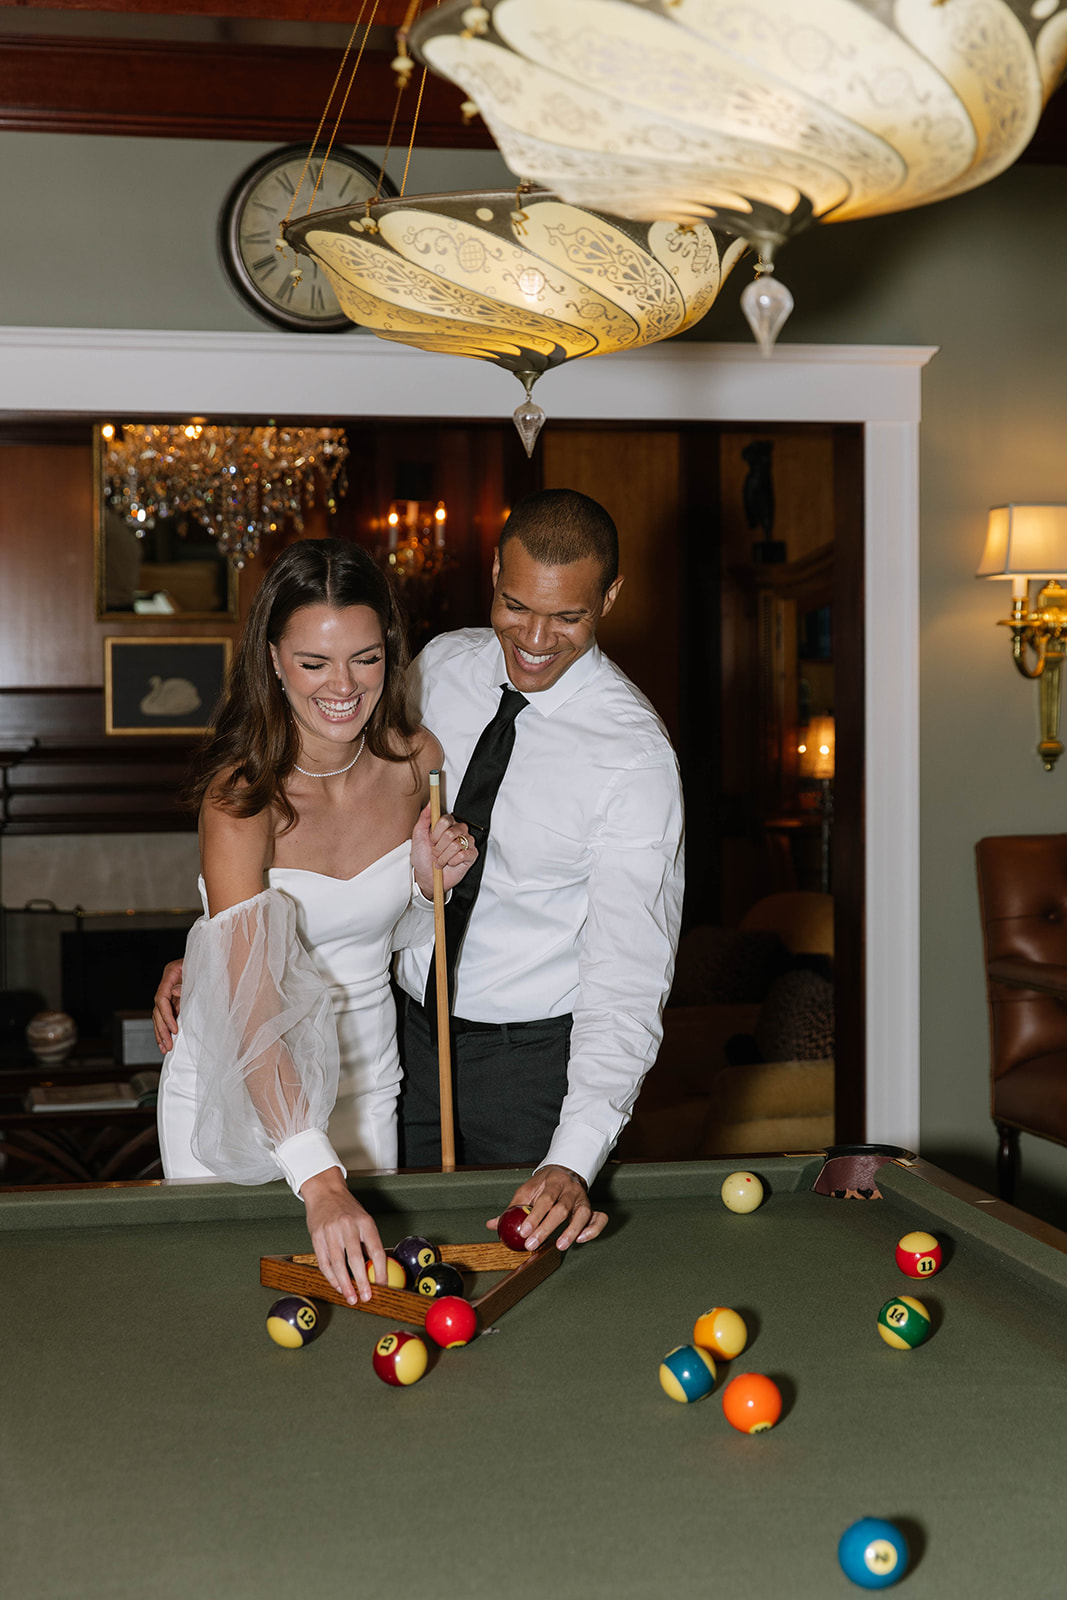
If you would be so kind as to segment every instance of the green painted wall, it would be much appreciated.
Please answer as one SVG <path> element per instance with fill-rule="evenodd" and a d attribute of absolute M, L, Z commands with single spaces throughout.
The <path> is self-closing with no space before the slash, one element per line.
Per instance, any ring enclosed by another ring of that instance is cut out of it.
<path fill-rule="evenodd" d="M 1067 296 L 1062 292 L 1067 248 L 1067 169 L 1019 168 L 977 192 L 938 206 L 864 223 L 812 230 L 783 254 L 778 269 L 798 300 L 786 338 L 814 342 L 903 343 L 941 346 L 925 375 L 922 439 L 922 530 L 923 1140 L 925 1152 L 988 1181 L 994 1140 L 987 1108 L 988 1045 L 973 859 L 973 843 L 985 834 L 1067 829 L 1067 769 L 1046 776 L 1035 757 L 1037 694 L 1010 667 L 1006 637 L 994 622 L 1008 610 L 1007 586 L 974 580 L 988 506 L 1007 500 L 1067 500 Z M 5 135 L 3 143 L 4 214 L 17 221 L 0 256 L 0 321 L 15 324 L 251 329 L 261 326 L 230 291 L 215 257 L 214 220 L 230 184 L 264 147 L 240 143 Z M 507 173 L 495 155 L 417 154 L 408 192 L 504 183 Z M 1025 1153 L 1033 1196 L 1042 1185 L 1067 1208 L 1067 1151 L 1028 1140 Z M 696 338 L 748 339 L 735 303 L 748 268 L 740 266 Z M 870 672 L 893 672 L 894 663 L 871 661 Z"/>

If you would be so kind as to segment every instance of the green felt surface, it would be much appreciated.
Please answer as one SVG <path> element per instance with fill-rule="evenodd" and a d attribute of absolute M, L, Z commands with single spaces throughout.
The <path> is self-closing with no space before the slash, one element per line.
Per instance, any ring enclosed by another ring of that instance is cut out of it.
<path fill-rule="evenodd" d="M 758 1213 L 735 1218 L 717 1200 L 727 1163 L 621 1169 L 612 1179 L 614 1224 L 466 1351 L 442 1353 L 424 1381 L 406 1392 L 385 1388 L 370 1370 L 372 1345 L 390 1323 L 337 1307 L 314 1344 L 292 1353 L 270 1343 L 263 1322 L 276 1293 L 258 1285 L 258 1256 L 306 1248 L 301 1210 L 283 1190 L 237 1191 L 216 1185 L 0 1198 L 0 1526 L 0 1593 L 18 1600 L 275 1600 L 276 1595 L 439 1600 L 692 1600 L 730 1592 L 757 1600 L 843 1600 L 858 1593 L 836 1566 L 839 1533 L 860 1515 L 890 1516 L 903 1524 L 918 1558 L 893 1593 L 915 1600 L 1050 1600 L 1065 1589 L 1067 1446 L 1064 1412 L 1066 1282 L 1059 1252 L 899 1169 L 887 1174 L 883 1202 L 836 1201 L 809 1193 L 818 1161 L 753 1161 L 771 1191 Z M 780 1380 L 787 1408 L 775 1431 L 746 1439 L 725 1424 L 717 1394 L 693 1407 L 671 1403 L 657 1384 L 658 1363 L 713 1303 L 736 1306 L 750 1323 L 751 1348 L 722 1371 L 763 1370 Z M 415 1229 L 446 1243 L 478 1240 L 512 1177 L 500 1173 L 384 1178 L 362 1185 L 389 1241 Z M 916 1352 L 891 1352 L 874 1330 L 879 1305 L 900 1291 L 917 1293 L 934 1312 L 935 1336 Z M 910 1288 L 892 1262 L 896 1238 L 922 1222 L 943 1239 L 950 1261 L 936 1280 Z"/>

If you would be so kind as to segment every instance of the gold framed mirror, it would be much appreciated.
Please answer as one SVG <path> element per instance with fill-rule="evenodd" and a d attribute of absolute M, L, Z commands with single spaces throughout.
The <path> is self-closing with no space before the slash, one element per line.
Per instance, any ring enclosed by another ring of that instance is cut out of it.
<path fill-rule="evenodd" d="M 135 621 L 146 626 L 162 621 L 238 621 L 238 574 L 232 562 L 218 550 L 214 534 L 186 512 L 157 517 L 137 528 L 109 503 L 105 469 L 106 443 L 100 423 L 93 428 L 95 617 L 97 621 Z"/>

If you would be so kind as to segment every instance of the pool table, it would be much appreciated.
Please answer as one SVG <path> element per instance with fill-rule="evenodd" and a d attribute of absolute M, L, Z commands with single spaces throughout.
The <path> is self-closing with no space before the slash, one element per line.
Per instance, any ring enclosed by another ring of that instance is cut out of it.
<path fill-rule="evenodd" d="M 464 1350 L 441 1352 L 422 1382 L 404 1391 L 383 1386 L 371 1370 L 372 1345 L 394 1323 L 345 1307 L 326 1307 L 324 1332 L 302 1351 L 279 1349 L 265 1334 L 265 1315 L 277 1292 L 259 1283 L 261 1256 L 307 1250 L 301 1209 L 284 1188 L 169 1183 L 0 1193 L 0 1592 L 14 1600 L 413 1600 L 708 1600 L 827 1600 L 861 1593 L 839 1571 L 835 1549 L 844 1527 L 867 1514 L 897 1520 L 911 1542 L 912 1564 L 893 1594 L 944 1600 L 1052 1600 L 1067 1590 L 1067 1238 L 918 1161 L 884 1159 L 873 1181 L 850 1182 L 818 1154 L 745 1158 L 768 1192 L 751 1216 L 727 1212 L 718 1191 L 733 1162 L 609 1166 L 601 1189 L 613 1221 Z M 520 1175 L 483 1171 L 379 1175 L 357 1181 L 389 1244 L 415 1230 L 446 1244 L 477 1241 Z M 752 1336 L 707 1400 L 686 1406 L 668 1399 L 657 1382 L 658 1363 L 712 1303 L 740 1309 Z M 751 1438 L 729 1428 L 719 1405 L 724 1376 L 746 1369 L 772 1374 L 786 1399 L 778 1427 Z M 891 1351 L 875 1331 L 879 1306 L 898 1292 L 918 1294 L 933 1312 L 934 1336 L 912 1352 Z M 896 1239 L 915 1228 L 937 1234 L 948 1260 L 938 1277 L 912 1286 L 893 1262 Z M 830 1190 L 878 1188 L 880 1198 L 841 1198 L 813 1191 L 825 1167 Z"/>

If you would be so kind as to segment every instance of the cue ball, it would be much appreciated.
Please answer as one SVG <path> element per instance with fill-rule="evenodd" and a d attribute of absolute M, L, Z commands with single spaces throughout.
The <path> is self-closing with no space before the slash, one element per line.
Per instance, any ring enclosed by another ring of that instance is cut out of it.
<path fill-rule="evenodd" d="M 425 1326 L 427 1334 L 441 1347 L 448 1349 L 462 1347 L 469 1343 L 477 1331 L 477 1318 L 473 1308 L 465 1299 L 449 1295 L 434 1300 L 427 1310 Z"/>
<path fill-rule="evenodd" d="M 406 1272 L 408 1283 L 413 1284 L 423 1269 L 441 1260 L 440 1249 L 429 1240 L 422 1236 L 407 1236 L 399 1242 L 389 1254 L 397 1260 Z"/>
<path fill-rule="evenodd" d="M 715 1307 L 710 1309 L 697 1319 L 693 1331 L 693 1344 L 708 1350 L 719 1359 L 731 1360 L 741 1353 L 747 1342 L 747 1327 L 742 1317 L 731 1308 Z"/>
<path fill-rule="evenodd" d="M 924 1343 L 932 1330 L 930 1314 L 922 1302 L 908 1295 L 899 1295 L 883 1304 L 878 1316 L 878 1332 L 887 1345 L 896 1350 L 910 1350 Z"/>
<path fill-rule="evenodd" d="M 387 1270 L 387 1286 L 391 1288 L 405 1288 L 407 1283 L 407 1276 L 404 1266 L 388 1252 L 386 1256 Z M 376 1283 L 376 1277 L 373 1264 L 368 1257 L 366 1263 L 367 1273 L 369 1281 L 372 1285 Z"/>
<path fill-rule="evenodd" d="M 526 1250 L 526 1240 L 519 1230 L 531 1210 L 530 1206 L 513 1206 L 504 1212 L 499 1219 L 497 1231 L 501 1242 L 513 1251 L 522 1252 Z"/>
<path fill-rule="evenodd" d="M 318 1329 L 319 1318 L 317 1309 L 313 1302 L 301 1296 L 286 1296 L 276 1301 L 269 1310 L 267 1321 L 267 1331 L 272 1340 L 281 1347 L 293 1349 L 301 1348 L 314 1338 Z"/>
<path fill-rule="evenodd" d="M 839 1564 L 847 1577 L 858 1586 L 871 1590 L 890 1587 L 905 1575 L 908 1559 L 907 1544 L 899 1529 L 890 1522 L 875 1518 L 863 1518 L 847 1529 L 840 1539 L 838 1550 Z"/>
<path fill-rule="evenodd" d="M 450 1296 L 463 1298 L 464 1293 L 464 1283 L 460 1272 L 448 1263 L 438 1263 L 423 1270 L 416 1280 L 415 1288 L 419 1295 L 433 1299 Z"/>
<path fill-rule="evenodd" d="M 729 1175 L 723 1182 L 721 1192 L 722 1200 L 727 1209 L 738 1214 L 748 1214 L 757 1209 L 764 1198 L 764 1191 L 761 1181 L 754 1174 L 747 1172 L 736 1172 Z"/>
<path fill-rule="evenodd" d="M 733 1378 L 725 1387 L 722 1398 L 723 1411 L 728 1422 L 741 1433 L 752 1434 L 770 1430 L 780 1418 L 782 1407 L 781 1393 L 771 1379 L 758 1373 L 746 1373 Z"/>
<path fill-rule="evenodd" d="M 688 1403 L 703 1399 L 712 1392 L 716 1379 L 715 1363 L 707 1350 L 690 1345 L 675 1347 L 665 1356 L 659 1367 L 659 1381 L 666 1394 L 677 1402 Z"/>
<path fill-rule="evenodd" d="M 924 1232 L 911 1232 L 900 1239 L 896 1248 L 895 1257 L 898 1268 L 909 1278 L 920 1279 L 934 1276 L 941 1268 L 943 1261 L 942 1249 L 938 1240 L 931 1234 Z"/>
<path fill-rule="evenodd" d="M 402 1330 L 395 1330 L 381 1337 L 374 1348 L 373 1359 L 374 1371 L 383 1382 L 395 1387 L 406 1387 L 414 1384 L 425 1374 L 428 1362 L 428 1350 L 423 1340 L 416 1335 Z"/>

